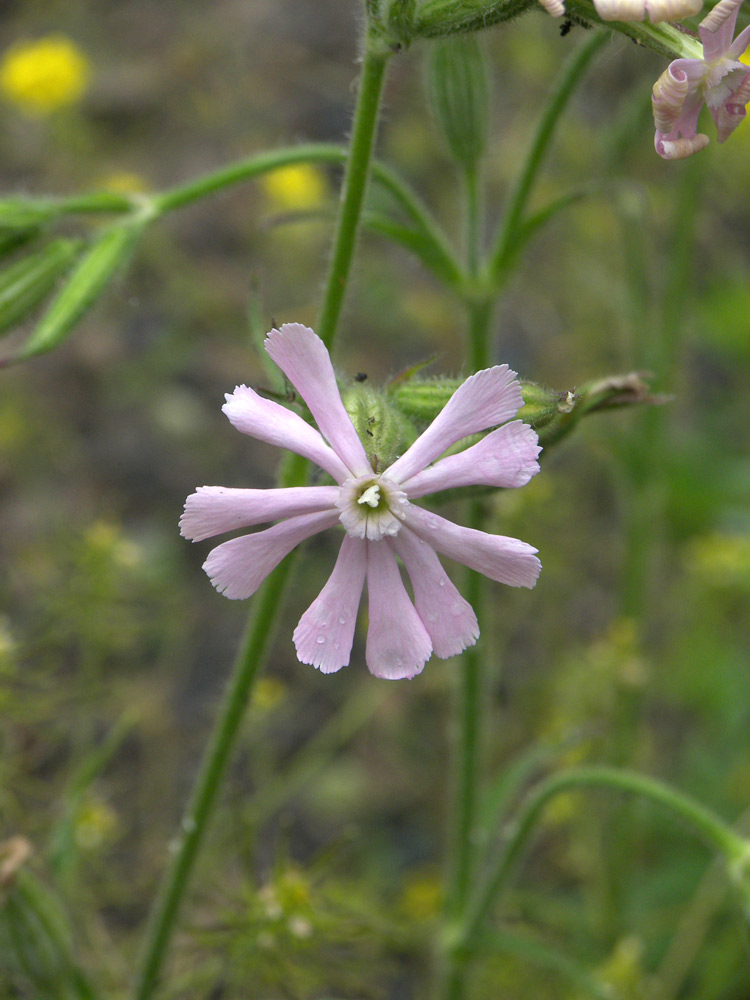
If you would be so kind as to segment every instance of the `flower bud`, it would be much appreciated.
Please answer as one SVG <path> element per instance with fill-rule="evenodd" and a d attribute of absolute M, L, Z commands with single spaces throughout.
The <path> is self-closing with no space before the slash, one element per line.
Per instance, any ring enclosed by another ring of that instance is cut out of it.
<path fill-rule="evenodd" d="M 345 390 L 342 394 L 344 405 L 364 446 L 369 459 L 376 472 L 388 467 L 417 438 L 417 430 L 391 398 L 386 394 L 358 383 Z"/>
<path fill-rule="evenodd" d="M 574 407 L 576 398 L 572 392 L 551 390 L 532 382 L 521 381 L 521 387 L 524 404 L 518 414 L 519 418 L 537 430 L 550 424 L 562 414 L 569 414 Z"/>
<path fill-rule="evenodd" d="M 489 91 L 487 66 L 483 51 L 475 40 L 469 37 L 438 42 L 431 46 L 427 58 L 427 91 L 434 118 L 452 156 L 465 167 L 473 167 L 485 152 L 489 113 Z"/>
<path fill-rule="evenodd" d="M 417 380 L 409 379 L 392 383 L 389 387 L 389 395 L 401 413 L 420 429 L 424 429 L 440 412 L 461 383 L 461 379 L 443 379 Z"/>

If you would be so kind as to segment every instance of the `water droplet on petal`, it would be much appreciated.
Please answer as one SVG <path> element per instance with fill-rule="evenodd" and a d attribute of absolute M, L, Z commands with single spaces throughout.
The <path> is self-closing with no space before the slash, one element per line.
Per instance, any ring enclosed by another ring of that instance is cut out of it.
<path fill-rule="evenodd" d="M 323 635 L 318 635 L 316 639 L 317 644 L 322 644 L 326 641 L 326 637 Z"/>
<path fill-rule="evenodd" d="M 344 625 L 347 621 L 347 617 L 343 615 L 341 615 L 338 620 L 339 620 L 339 624 Z"/>
<path fill-rule="evenodd" d="M 426 519 L 426 525 L 430 528 L 434 529 L 438 527 L 439 523 L 438 519 L 433 516 L 428 516 Z"/>
<path fill-rule="evenodd" d="M 440 587 L 444 587 L 445 585 L 445 579 L 440 579 L 439 581 L 439 585 Z"/>

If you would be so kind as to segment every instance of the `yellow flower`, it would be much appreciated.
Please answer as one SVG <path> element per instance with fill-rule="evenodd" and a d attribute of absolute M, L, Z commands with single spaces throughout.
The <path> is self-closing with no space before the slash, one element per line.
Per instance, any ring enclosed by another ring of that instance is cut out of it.
<path fill-rule="evenodd" d="M 83 52 L 71 41 L 63 36 L 52 35 L 37 40 L 17 42 L 6 51 L 0 63 L 0 92 L 27 113 L 34 116 L 44 116 L 63 106 L 77 102 L 87 87 L 90 76 L 90 64 Z"/>
<path fill-rule="evenodd" d="M 296 211 L 318 207 L 327 196 L 327 186 L 325 178 L 318 169 L 308 164 L 298 164 L 281 168 L 263 176 L 261 185 L 268 200 L 277 211 Z"/>
<path fill-rule="evenodd" d="M 262 677 L 256 683 L 252 701 L 253 707 L 262 712 L 269 711 L 275 708 L 284 698 L 287 692 L 287 687 L 282 681 L 272 677 Z"/>

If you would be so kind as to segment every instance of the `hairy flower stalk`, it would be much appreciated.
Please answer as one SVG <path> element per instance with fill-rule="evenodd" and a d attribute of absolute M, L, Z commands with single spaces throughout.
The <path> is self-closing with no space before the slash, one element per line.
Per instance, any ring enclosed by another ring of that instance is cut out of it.
<path fill-rule="evenodd" d="M 331 577 L 298 624 L 293 636 L 299 660 L 330 674 L 349 663 L 361 594 L 366 580 L 370 609 L 365 661 L 373 675 L 391 679 L 414 677 L 432 653 L 446 659 L 475 643 L 479 633 L 476 615 L 449 579 L 436 555 L 438 551 L 497 581 L 514 586 L 533 587 L 541 568 L 533 547 L 516 539 L 463 528 L 411 502 L 418 498 L 460 485 L 523 486 L 538 470 L 538 435 L 520 420 L 511 420 L 523 403 L 519 383 L 506 364 L 478 372 L 464 382 L 421 436 L 383 472 L 375 470 L 342 402 L 327 348 L 312 330 L 298 324 L 287 324 L 268 333 L 266 350 L 307 404 L 320 432 L 295 413 L 241 385 L 228 395 L 223 410 L 235 428 L 260 440 L 294 451 L 319 465 L 337 485 L 260 490 L 204 486 L 188 498 L 180 523 L 182 535 L 196 542 L 231 530 L 279 520 L 272 527 L 226 541 L 212 550 L 203 566 L 215 587 L 230 599 L 244 599 L 252 595 L 269 573 L 297 544 L 317 533 L 340 524 L 346 532 Z M 439 458 L 458 442 L 492 428 L 497 428 L 465 450 Z M 397 558 L 403 563 L 412 585 L 413 603 L 402 580 Z"/>
<path fill-rule="evenodd" d="M 655 149 L 664 159 L 683 159 L 703 149 L 709 142 L 708 136 L 697 132 L 698 115 L 705 102 L 716 124 L 718 142 L 724 142 L 746 115 L 746 106 L 750 100 L 750 68 L 739 60 L 750 44 L 750 27 L 745 28 L 733 42 L 732 37 L 742 0 L 721 0 L 698 26 L 703 49 L 703 59 L 679 59 L 672 61 L 653 87 L 652 103 L 655 126 Z"/>

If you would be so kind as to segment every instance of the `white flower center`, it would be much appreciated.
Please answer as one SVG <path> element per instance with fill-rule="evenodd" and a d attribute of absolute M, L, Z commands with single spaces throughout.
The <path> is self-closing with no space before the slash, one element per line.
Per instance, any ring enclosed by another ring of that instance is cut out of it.
<path fill-rule="evenodd" d="M 357 500 L 358 504 L 366 504 L 373 508 L 378 508 L 380 501 L 380 486 L 376 483 L 374 483 L 364 491 Z"/>
<path fill-rule="evenodd" d="M 367 475 L 345 481 L 341 488 L 336 504 L 340 511 L 339 520 L 351 536 L 374 541 L 397 534 L 401 526 L 401 513 L 408 503 L 406 495 L 397 485 L 389 480 L 373 475 Z"/>

